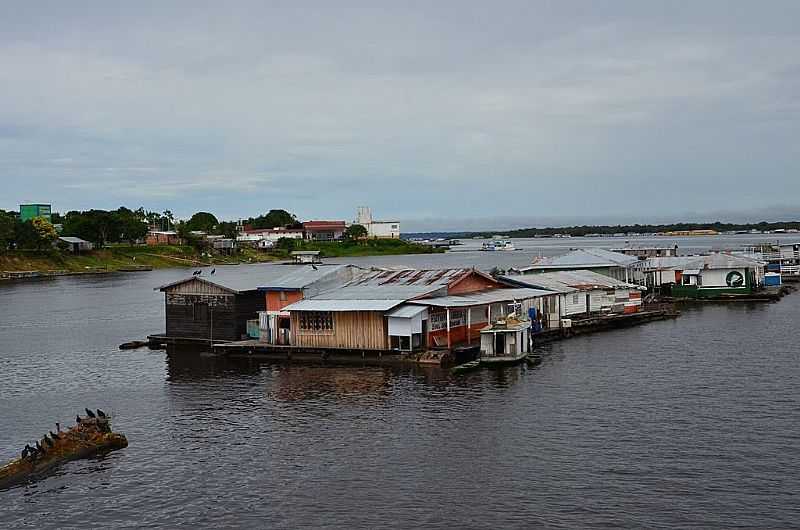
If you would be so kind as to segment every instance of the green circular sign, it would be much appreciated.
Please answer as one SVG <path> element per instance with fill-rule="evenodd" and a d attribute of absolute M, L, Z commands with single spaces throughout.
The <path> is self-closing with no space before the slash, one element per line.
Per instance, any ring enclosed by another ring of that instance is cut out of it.
<path fill-rule="evenodd" d="M 728 286 L 733 287 L 742 287 L 744 284 L 744 276 L 740 272 L 736 271 L 732 271 L 727 274 L 726 278 L 726 282 Z"/>

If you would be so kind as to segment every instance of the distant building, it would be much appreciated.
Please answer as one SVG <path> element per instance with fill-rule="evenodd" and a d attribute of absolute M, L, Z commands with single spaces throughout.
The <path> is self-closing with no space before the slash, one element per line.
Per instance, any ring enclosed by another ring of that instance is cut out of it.
<path fill-rule="evenodd" d="M 151 246 L 160 245 L 180 245 L 182 241 L 181 239 L 175 231 L 161 231 L 151 230 L 146 237 L 146 244 Z"/>
<path fill-rule="evenodd" d="M 655 257 L 669 257 L 678 255 L 678 246 L 677 244 L 673 246 L 630 246 L 611 249 L 613 253 L 616 252 L 630 256 L 634 256 L 642 260 L 645 259 Z"/>
<path fill-rule="evenodd" d="M 78 254 L 82 252 L 93 250 L 93 244 L 78 237 L 59 237 L 56 243 L 57 246 L 67 247 L 70 252 L 74 254 Z"/>
<path fill-rule="evenodd" d="M 307 221 L 302 223 L 305 234 L 305 238 L 309 240 L 324 241 L 336 240 L 341 239 L 345 231 L 346 227 L 345 221 Z"/>
<path fill-rule="evenodd" d="M 371 208 L 362 206 L 358 207 L 357 214 L 354 224 L 358 224 L 366 227 L 368 238 L 396 239 L 400 239 L 400 221 L 374 220 L 372 216 Z"/>
<path fill-rule="evenodd" d="M 40 216 L 50 222 L 52 221 L 51 210 L 51 204 L 20 204 L 20 214 L 19 218 L 21 222 L 29 221 Z"/>
<path fill-rule="evenodd" d="M 320 255 L 320 251 L 316 250 L 309 251 L 295 251 L 291 252 L 292 259 L 295 264 L 318 264 L 322 262 Z"/>
<path fill-rule="evenodd" d="M 257 246 L 259 241 L 269 241 L 274 243 L 283 238 L 294 239 L 303 239 L 305 233 L 302 228 L 286 228 L 280 227 L 272 228 L 254 229 L 246 227 L 237 235 L 237 241 L 241 243 Z"/>

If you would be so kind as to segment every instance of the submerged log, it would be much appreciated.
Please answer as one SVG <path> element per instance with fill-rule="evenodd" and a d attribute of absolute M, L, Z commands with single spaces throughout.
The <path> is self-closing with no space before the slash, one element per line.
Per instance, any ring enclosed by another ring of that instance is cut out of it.
<path fill-rule="evenodd" d="M 68 430 L 56 433 L 57 437 L 43 447 L 44 452 L 27 450 L 29 446 L 22 452 L 23 456 L 15 459 L 0 468 L 0 489 L 5 489 L 21 483 L 39 478 L 65 462 L 88 457 L 127 447 L 128 443 L 126 437 L 122 434 L 111 432 L 110 416 L 91 418 L 80 418 L 80 422 Z"/>

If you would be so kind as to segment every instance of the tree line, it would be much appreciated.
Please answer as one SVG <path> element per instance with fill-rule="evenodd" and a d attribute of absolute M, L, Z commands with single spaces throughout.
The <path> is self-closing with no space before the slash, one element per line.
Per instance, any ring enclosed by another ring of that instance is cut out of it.
<path fill-rule="evenodd" d="M 621 233 L 638 233 L 642 234 L 697 230 L 714 230 L 720 232 L 727 232 L 748 231 L 752 230 L 765 231 L 780 229 L 800 229 L 800 222 L 796 221 L 788 222 L 767 222 L 763 221 L 756 223 L 725 223 L 721 222 L 699 223 L 647 224 L 615 225 L 590 225 L 538 228 L 528 228 L 505 231 L 501 233 L 514 237 L 552 236 L 558 234 L 565 234 L 576 237 L 599 234 L 604 235 L 611 235 Z M 488 237 L 498 232 L 467 233 L 461 234 L 461 237 L 477 236 L 484 235 Z"/>
<path fill-rule="evenodd" d="M 102 248 L 108 244 L 119 243 L 135 244 L 145 238 L 149 230 L 176 231 L 180 237 L 191 244 L 201 244 L 202 234 L 221 235 L 230 238 L 236 238 L 239 223 L 232 221 L 220 221 L 210 212 L 197 212 L 187 220 L 176 220 L 171 211 L 157 212 L 146 210 L 142 207 L 132 210 L 123 206 L 115 210 L 102 210 L 70 211 L 63 215 L 54 211 L 50 221 L 42 217 L 22 222 L 16 212 L 0 211 L 0 252 L 11 249 L 26 250 L 42 250 L 50 248 L 60 235 L 77 237 L 93 243 L 96 248 Z M 273 209 L 264 214 L 243 220 L 242 225 L 254 228 L 299 227 L 300 223 L 295 215 L 282 209 Z M 61 231 L 57 232 L 54 225 L 61 225 Z"/>

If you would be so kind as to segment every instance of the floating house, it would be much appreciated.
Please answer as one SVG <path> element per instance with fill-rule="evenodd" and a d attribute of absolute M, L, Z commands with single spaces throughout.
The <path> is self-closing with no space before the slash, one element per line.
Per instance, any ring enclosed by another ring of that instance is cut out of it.
<path fill-rule="evenodd" d="M 171 339 L 199 339 L 211 341 L 229 341 L 238 340 L 247 335 L 247 321 L 258 318 L 258 312 L 265 310 L 265 298 L 251 279 L 220 275 L 212 277 L 193 276 L 164 285 L 156 289 L 165 293 L 166 321 L 166 336 Z"/>
<path fill-rule="evenodd" d="M 579 270 L 587 270 L 615 278 L 626 283 L 638 283 L 644 279 L 643 274 L 634 265 L 641 260 L 636 257 L 614 252 L 599 248 L 588 248 L 574 249 L 567 253 L 559 256 L 539 258 L 530 266 L 515 271 L 524 274 L 533 274 L 549 272 Z"/>
<path fill-rule="evenodd" d="M 516 314 L 512 314 L 489 325 L 482 329 L 480 333 L 480 363 L 492 365 L 513 364 L 521 360 L 532 351 L 532 331 L 530 321 Z"/>
<path fill-rule="evenodd" d="M 495 318 L 508 313 L 507 305 L 518 300 L 528 301 L 539 296 L 552 294 L 533 289 L 514 289 L 475 269 L 403 270 L 371 269 L 354 274 L 353 278 L 337 288 L 304 299 L 283 308 L 291 314 L 292 346 L 313 348 L 387 351 L 392 349 L 406 351 L 439 347 L 450 348 L 462 344 L 478 343 L 480 330 Z"/>
<path fill-rule="evenodd" d="M 611 251 L 635 257 L 641 260 L 653 257 L 663 257 L 678 256 L 678 245 L 676 244 L 673 246 L 628 246 L 619 248 L 611 249 Z"/>
<path fill-rule="evenodd" d="M 320 255 L 320 251 L 316 250 L 312 250 L 308 251 L 292 251 L 290 255 L 294 264 L 321 264 L 322 262 Z"/>
<path fill-rule="evenodd" d="M 763 287 L 766 263 L 747 257 L 719 253 L 706 256 L 700 256 L 695 261 L 687 263 L 686 268 L 680 271 L 681 281 L 673 285 L 671 289 L 671 296 L 679 298 L 710 298 L 752 294 Z"/>
<path fill-rule="evenodd" d="M 264 343 L 280 345 L 291 345 L 291 324 L 290 313 L 284 308 L 309 296 L 314 296 L 343 284 L 352 279 L 355 272 L 363 270 L 349 265 L 321 265 L 315 268 L 306 265 L 294 267 L 279 267 L 283 273 L 274 278 L 267 279 L 261 278 L 258 289 L 265 297 L 265 310 L 259 313 L 259 339 Z"/>
<path fill-rule="evenodd" d="M 668 286 L 682 283 L 682 271 L 694 268 L 694 264 L 698 261 L 699 256 L 671 256 L 669 257 L 652 257 L 639 262 L 635 266 L 644 276 L 644 284 L 651 289 L 658 289 L 664 286 Z"/>
<path fill-rule="evenodd" d="M 642 304 L 641 292 L 643 287 L 589 270 L 570 270 L 533 274 L 500 276 L 501 280 L 512 285 L 548 290 L 558 294 L 558 303 L 549 305 L 555 314 L 544 315 L 554 322 L 561 318 L 584 316 L 593 313 L 634 313 L 640 311 Z"/>

